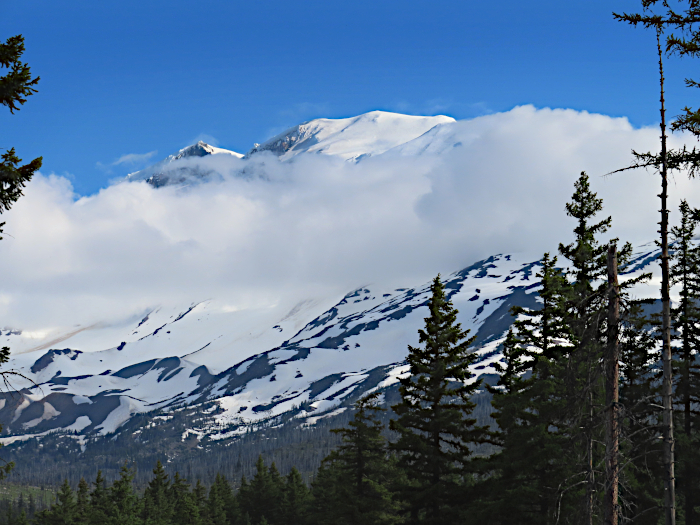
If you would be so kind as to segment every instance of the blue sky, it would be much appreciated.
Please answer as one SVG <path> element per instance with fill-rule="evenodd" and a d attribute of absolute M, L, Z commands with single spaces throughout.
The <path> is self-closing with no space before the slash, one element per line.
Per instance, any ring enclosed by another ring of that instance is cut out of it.
<path fill-rule="evenodd" d="M 658 117 L 653 34 L 613 22 L 610 11 L 637 10 L 637 0 L 566 2 L 559 0 L 481 2 L 448 0 L 357 0 L 350 2 L 268 0 L 264 2 L 204 1 L 199 2 L 124 0 L 117 2 L 24 0 L 3 6 L 0 39 L 20 33 L 26 37 L 26 60 L 40 77 L 39 91 L 16 115 L 0 112 L 0 150 L 13 145 L 24 160 L 44 155 L 44 173 L 67 175 L 80 195 L 91 194 L 129 172 L 161 158 L 201 138 L 241 153 L 285 128 L 316 117 L 347 117 L 378 109 L 414 114 L 447 114 L 459 119 L 508 110 L 520 104 L 581 110 L 628 117 L 634 126 L 653 125 Z M 696 95 L 683 89 L 682 78 L 691 64 L 669 65 L 669 104 L 672 115 Z"/>

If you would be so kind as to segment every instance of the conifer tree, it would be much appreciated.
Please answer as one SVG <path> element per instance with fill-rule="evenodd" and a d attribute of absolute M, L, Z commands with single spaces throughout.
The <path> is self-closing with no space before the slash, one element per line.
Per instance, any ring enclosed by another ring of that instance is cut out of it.
<path fill-rule="evenodd" d="M 28 519 L 26 511 L 23 509 L 20 513 L 16 521 L 16 525 L 30 525 L 30 523 Z"/>
<path fill-rule="evenodd" d="M 328 462 L 323 462 L 317 471 L 312 484 L 312 497 L 310 509 L 310 522 L 314 525 L 344 525 L 345 509 L 348 502 L 347 484 L 348 480 L 344 477 L 339 465 Z"/>
<path fill-rule="evenodd" d="M 259 524 L 263 516 L 273 525 L 277 525 L 280 514 L 280 503 L 283 496 L 283 483 L 274 463 L 267 469 L 261 454 L 256 463 L 256 473 L 250 483 L 243 483 L 238 493 L 238 501 L 242 515 L 247 514 L 254 525 Z"/>
<path fill-rule="evenodd" d="M 667 141 L 667 130 L 665 92 L 664 53 L 662 42 L 662 36 L 666 27 L 678 25 L 679 21 L 667 0 L 642 0 L 643 13 L 613 15 L 617 20 L 625 22 L 635 27 L 639 25 L 655 31 L 659 73 L 660 153 L 642 153 L 632 152 L 635 160 L 631 166 L 617 170 L 616 172 L 642 167 L 654 167 L 660 176 L 661 191 L 658 195 L 660 200 L 659 243 L 660 249 L 661 283 L 660 292 L 662 305 L 661 352 L 663 370 L 661 396 L 662 400 L 662 431 L 664 475 L 664 520 L 666 525 L 676 525 L 675 452 L 675 438 L 673 408 L 673 375 L 671 339 L 670 258 L 668 236 L 669 217 L 668 202 L 668 173 L 674 169 L 689 168 L 691 177 L 699 166 L 697 151 L 687 152 L 685 148 L 681 151 L 669 151 Z M 666 17 L 650 11 L 658 2 L 662 9 L 668 9 Z M 667 41 L 667 51 L 674 46 L 671 41 Z M 691 6 L 696 4 L 696 0 L 688 0 Z M 683 129 L 685 125 L 681 123 L 678 129 Z"/>
<path fill-rule="evenodd" d="M 90 500 L 89 485 L 84 478 L 81 478 L 78 486 L 78 490 L 76 494 L 76 510 L 75 525 L 88 525 L 89 521 L 90 507 Z"/>
<path fill-rule="evenodd" d="M 90 504 L 89 521 L 90 525 L 104 525 L 107 521 L 110 510 L 110 505 L 109 494 L 105 485 L 105 480 L 100 469 L 98 471 L 95 482 L 93 482 L 93 490 L 90 495 Z"/>
<path fill-rule="evenodd" d="M 398 417 L 391 421 L 391 427 L 400 437 L 391 447 L 399 454 L 400 465 L 406 470 L 408 481 L 400 488 L 402 498 L 409 506 L 412 523 L 426 523 L 437 524 L 456 520 L 460 508 L 464 503 L 461 491 L 466 478 L 472 477 L 468 467 L 471 451 L 470 446 L 483 441 L 486 436 L 486 429 L 477 426 L 472 414 L 475 405 L 470 399 L 479 386 L 468 367 L 476 361 L 477 356 L 469 351 L 469 346 L 473 341 L 456 320 L 457 312 L 446 296 L 442 282 L 437 275 L 431 286 L 431 298 L 427 301 L 430 314 L 425 320 L 425 328 L 419 331 L 420 347 L 409 346 L 408 363 L 410 367 L 409 376 L 400 380 L 401 402 L 392 407 Z"/>
<path fill-rule="evenodd" d="M 397 520 L 396 507 L 390 487 L 391 481 L 391 466 L 387 458 L 387 447 L 383 434 L 384 426 L 377 418 L 378 413 L 384 411 L 378 404 L 380 393 L 374 393 L 359 400 L 355 405 L 356 413 L 346 428 L 331 430 L 343 437 L 342 444 L 323 461 L 333 474 L 325 478 L 323 489 L 316 490 L 318 483 L 314 484 L 314 494 L 319 505 L 327 515 L 323 518 L 339 524 L 358 525 L 370 525 L 392 523 Z M 321 502 L 324 497 L 331 500 Z M 328 484 L 335 484 L 332 488 Z"/>
<path fill-rule="evenodd" d="M 586 522 L 593 524 L 597 511 L 596 498 L 597 484 L 596 473 L 604 453 L 597 444 L 603 442 L 600 423 L 596 418 L 597 406 L 604 407 L 602 361 L 605 336 L 606 299 L 604 278 L 607 273 L 607 245 L 601 243 L 597 237 L 607 231 L 611 224 L 611 216 L 595 223 L 595 217 L 603 208 L 603 201 L 591 190 L 588 175 L 581 173 L 570 202 L 566 204 L 566 214 L 578 221 L 574 230 L 574 242 L 567 245 L 559 244 L 559 253 L 571 262 L 571 290 L 567 301 L 568 319 L 572 348 L 564 372 L 568 388 L 568 412 L 571 418 L 570 428 L 581 430 L 572 436 L 580 445 L 575 448 L 577 458 L 571 457 L 585 473 L 585 510 Z M 620 258 L 623 262 L 631 250 L 631 246 L 626 245 Z"/>
<path fill-rule="evenodd" d="M 225 525 L 234 519 L 233 511 L 234 507 L 233 495 L 229 484 L 225 477 L 220 474 L 217 474 L 214 482 L 210 488 L 207 504 L 206 519 L 213 525 Z M 242 486 L 239 492 L 239 496 L 247 485 L 244 477 L 242 481 Z"/>
<path fill-rule="evenodd" d="M 508 523 L 515 519 L 522 524 L 542 524 L 554 522 L 562 515 L 570 514 L 577 504 L 580 495 L 569 487 L 574 476 L 570 459 L 571 437 L 569 432 L 571 424 L 567 408 L 567 387 L 563 380 L 567 356 L 571 350 L 570 335 L 566 321 L 566 301 L 570 286 L 556 266 L 557 259 L 544 254 L 541 271 L 537 275 L 541 280 L 540 297 L 543 305 L 537 311 L 516 307 L 512 313 L 517 316 L 513 326 L 506 336 L 503 349 L 504 363 L 496 365 L 501 374 L 497 386 L 488 388 L 493 395 L 494 417 L 498 425 L 493 438 L 500 446 L 500 450 L 482 462 L 482 472 L 487 479 L 474 490 L 477 498 L 481 503 L 471 517 L 475 522 Z"/>
<path fill-rule="evenodd" d="M 311 494 L 308 488 L 304 482 L 301 475 L 297 469 L 293 467 L 287 476 L 284 488 L 283 510 L 282 523 L 292 523 L 302 525 L 307 523 L 310 504 L 311 502 Z"/>
<path fill-rule="evenodd" d="M 207 492 L 205 487 L 202 482 L 198 479 L 193 490 L 193 496 L 199 511 L 201 521 L 206 521 L 207 517 Z"/>
<path fill-rule="evenodd" d="M 190 486 L 184 478 L 180 477 L 179 473 L 176 472 L 171 486 L 169 490 L 169 498 L 172 510 L 172 517 L 170 521 L 173 525 L 198 525 L 200 522 L 200 513 L 196 498 L 190 490 Z"/>
<path fill-rule="evenodd" d="M 153 471 L 154 476 L 144 491 L 142 509 L 142 517 L 145 525 L 161 525 L 170 524 L 172 517 L 173 509 L 169 494 L 170 484 L 168 477 L 160 461 L 158 461 Z"/>
<path fill-rule="evenodd" d="M 126 463 L 120 468 L 120 477 L 113 483 L 108 492 L 109 500 L 109 512 L 107 522 L 111 525 L 137 525 L 139 522 L 139 500 L 133 489 L 132 483 L 135 473 Z"/>
<path fill-rule="evenodd" d="M 4 43 L 0 43 L 0 68 L 8 70 L 6 74 L 0 77 L 0 105 L 7 107 L 13 113 L 19 110 L 21 105 L 25 104 L 27 97 L 37 92 L 35 87 L 39 81 L 39 77 L 32 78 L 29 65 L 20 60 L 25 50 L 24 39 L 21 34 L 8 38 Z M 22 196 L 22 190 L 33 175 L 42 166 L 42 157 L 37 158 L 25 165 L 19 165 L 22 161 L 17 156 L 13 147 L 0 156 L 0 210 L 0 214 L 9 210 L 14 203 Z M 0 223 L 0 235 L 4 224 Z"/>
<path fill-rule="evenodd" d="M 621 496 L 623 514 L 628 521 L 639 525 L 657 525 L 663 518 L 663 490 L 660 434 L 661 430 L 658 420 L 658 407 L 661 401 L 661 371 L 658 366 L 658 323 L 645 314 L 642 303 L 630 303 L 624 313 L 620 341 L 620 404 L 622 408 L 622 438 L 620 446 L 621 454 L 626 461 L 622 471 Z"/>
<path fill-rule="evenodd" d="M 37 516 L 36 521 L 37 525 L 74 525 L 76 518 L 76 505 L 75 496 L 67 480 L 65 480 L 61 486 L 56 496 L 56 503 L 49 509 L 42 512 Z"/>
<path fill-rule="evenodd" d="M 602 209 L 602 201 L 591 191 L 588 177 L 583 172 L 576 182 L 572 199 L 566 206 L 567 214 L 577 221 L 574 231 L 574 242 L 559 247 L 559 251 L 570 262 L 570 269 L 565 272 L 556 268 L 556 260 L 545 254 L 539 276 L 541 280 L 540 299 L 543 305 L 538 309 L 513 308 L 513 313 L 517 318 L 505 340 L 499 385 L 490 389 L 493 394 L 494 416 L 499 426 L 493 437 L 501 446 L 500 451 L 479 464 L 486 481 L 474 487 L 478 497 L 486 502 L 472 517 L 497 523 L 509 523 L 515 513 L 519 523 L 593 523 L 597 519 L 602 476 L 598 475 L 603 465 L 601 410 L 604 406 L 602 360 L 606 339 L 606 285 L 601 278 L 606 274 L 608 247 L 597 239 L 610 227 L 611 218 L 596 222 L 595 217 Z M 631 247 L 628 243 L 618 256 L 623 266 L 629 258 Z M 623 291 L 647 276 L 621 284 Z"/>
<path fill-rule="evenodd" d="M 676 351 L 676 379 L 675 398 L 681 409 L 675 412 L 679 430 L 676 435 L 677 443 L 676 451 L 678 464 L 677 479 L 678 496 L 682 500 L 686 525 L 697 524 L 696 506 L 700 503 L 698 495 L 700 482 L 697 472 L 700 467 L 700 438 L 697 433 L 698 419 L 696 407 L 700 401 L 700 367 L 697 361 L 697 356 L 700 349 L 700 249 L 693 240 L 700 218 L 697 211 L 691 208 L 684 199 L 680 204 L 681 221 L 679 226 L 672 228 L 671 234 L 673 242 L 674 251 L 672 255 L 671 278 L 673 284 L 679 285 L 679 301 L 677 306 L 671 310 L 678 347 Z"/>

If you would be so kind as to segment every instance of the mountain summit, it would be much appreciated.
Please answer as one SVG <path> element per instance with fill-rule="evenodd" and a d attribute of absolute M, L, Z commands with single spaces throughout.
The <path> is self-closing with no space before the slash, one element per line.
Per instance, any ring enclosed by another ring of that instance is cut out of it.
<path fill-rule="evenodd" d="M 225 154 L 240 158 L 244 156 L 240 153 L 212 146 L 202 141 L 199 141 L 195 144 L 181 149 L 178 153 L 170 155 L 163 160 L 142 170 L 130 174 L 126 176 L 127 181 L 139 181 L 144 180 L 153 186 L 158 187 L 170 184 L 183 182 L 188 176 L 195 175 L 201 176 L 206 174 L 198 173 L 193 173 L 197 169 L 177 162 L 184 159 L 202 157 L 213 155 Z"/>
<path fill-rule="evenodd" d="M 205 178 L 211 175 L 213 171 L 199 163 L 195 162 L 197 158 L 225 154 L 240 158 L 248 159 L 257 154 L 267 152 L 277 156 L 282 161 L 287 161 L 301 154 L 317 154 L 340 158 L 347 161 L 355 162 L 409 145 L 427 135 L 456 123 L 455 119 L 445 116 L 416 116 L 380 111 L 374 111 L 354 117 L 339 119 L 318 118 L 295 126 L 261 144 L 257 144 L 245 155 L 228 150 L 214 147 L 201 141 L 185 148 L 161 161 L 142 170 L 129 174 L 126 181 L 145 181 L 155 187 L 188 182 Z"/>
<path fill-rule="evenodd" d="M 356 117 L 341 119 L 315 119 L 291 128 L 261 144 L 257 145 L 247 153 L 247 157 L 259 152 L 268 151 L 277 155 L 283 160 L 287 160 L 301 153 L 312 153 L 337 156 L 346 160 L 358 160 L 364 157 L 381 154 L 395 147 L 417 138 L 438 125 L 455 122 L 453 118 L 445 116 L 415 116 L 379 111 L 373 111 Z"/>

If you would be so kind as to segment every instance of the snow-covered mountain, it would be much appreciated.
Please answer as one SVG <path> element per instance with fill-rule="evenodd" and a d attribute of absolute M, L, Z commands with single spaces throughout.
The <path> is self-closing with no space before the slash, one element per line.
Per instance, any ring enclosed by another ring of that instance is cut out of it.
<path fill-rule="evenodd" d="M 12 380 L 15 392 L 0 394 L 0 420 L 6 424 L 0 442 L 10 443 L 62 431 L 83 443 L 116 432 L 133 416 L 159 409 L 175 410 L 185 406 L 208 406 L 195 427 L 187 429 L 182 439 L 195 435 L 200 442 L 213 442 L 241 434 L 259 422 L 292 413 L 296 421 L 310 423 L 343 410 L 362 394 L 392 385 L 407 368 L 404 362 L 409 344 L 418 344 L 418 331 L 428 313 L 429 282 L 415 287 L 386 290 L 377 285 L 355 289 L 343 297 L 300 301 L 289 313 L 251 312 L 241 315 L 212 300 L 176 307 L 158 307 L 129 322 L 41 336 L 14 331 L 2 334 L 2 343 L 26 351 L 13 356 L 8 366 L 23 375 Z M 493 364 L 501 358 L 499 346 L 512 320 L 509 309 L 514 305 L 537 307 L 538 261 L 521 261 L 515 256 L 498 254 L 445 277 L 446 292 L 459 310 L 459 322 L 477 336 L 473 348 L 480 358 L 474 368 L 475 375 L 494 374 Z M 651 244 L 636 253 L 630 273 L 646 272 L 658 254 Z"/>
<path fill-rule="evenodd" d="M 182 182 L 193 176 L 202 178 L 209 173 L 197 171 L 197 166 L 191 166 L 184 162 L 177 162 L 187 159 L 200 157 L 204 157 L 210 155 L 230 155 L 237 158 L 244 157 L 240 153 L 212 146 L 202 141 L 200 141 L 195 144 L 182 149 L 178 153 L 170 155 L 163 160 L 142 170 L 130 174 L 125 178 L 129 181 L 137 181 L 144 180 L 156 187 L 163 186 L 169 184 L 177 184 Z"/>
<path fill-rule="evenodd" d="M 182 183 L 205 178 L 213 174 L 212 170 L 196 162 L 197 158 L 213 155 L 230 155 L 237 158 L 247 158 L 263 152 L 272 153 L 282 161 L 287 161 L 301 154 L 319 154 L 356 162 L 364 158 L 380 155 L 412 143 L 427 134 L 434 136 L 437 129 L 456 123 L 453 118 L 445 116 L 413 116 L 380 111 L 374 111 L 356 117 L 341 119 L 315 119 L 293 127 L 261 144 L 257 144 L 245 155 L 228 150 L 214 147 L 201 141 L 185 148 L 161 161 L 142 170 L 129 174 L 126 181 L 145 181 L 156 187 Z M 241 173 L 247 169 L 242 165 Z"/>
<path fill-rule="evenodd" d="M 440 125 L 456 122 L 453 118 L 445 116 L 426 117 L 405 115 L 380 111 L 373 111 L 356 117 L 341 119 L 315 119 L 291 128 L 261 144 L 255 146 L 246 154 L 249 156 L 259 152 L 268 151 L 277 155 L 283 160 L 288 160 L 302 153 L 312 153 L 336 156 L 346 160 L 359 160 L 364 157 L 378 155 L 419 137 Z"/>
<path fill-rule="evenodd" d="M 296 297 L 295 302 L 242 310 L 217 297 L 180 304 L 161 304 L 138 312 L 128 319 L 103 319 L 101 323 L 23 332 L 18 326 L 0 331 L 0 344 L 12 348 L 12 358 L 6 367 L 20 374 L 10 377 L 12 391 L 0 394 L 0 421 L 3 425 L 1 443 L 23 442 L 59 434 L 86 447 L 125 431 L 137 441 L 141 426 L 148 428 L 186 407 L 197 415 L 179 437 L 205 445 L 232 438 L 261 424 L 286 420 L 307 426 L 346 410 L 359 396 L 378 389 L 389 389 L 407 369 L 405 361 L 409 345 L 418 345 L 418 331 L 426 317 L 430 283 L 406 283 L 407 288 L 383 287 L 381 282 L 334 295 Z M 418 117 L 377 111 L 346 119 L 316 119 L 290 129 L 243 155 L 198 142 L 150 167 L 129 175 L 127 181 L 146 181 L 155 187 L 206 179 L 221 165 L 244 178 L 278 166 L 305 168 L 304 155 L 327 156 L 317 164 L 338 166 L 354 174 L 389 157 L 438 156 L 475 140 L 473 124 L 442 116 Z M 459 322 L 477 336 L 473 349 L 480 357 L 473 370 L 477 376 L 493 379 L 494 365 L 501 358 L 500 345 L 512 320 L 509 309 L 515 305 L 537 307 L 538 261 L 499 253 L 445 277 L 447 293 L 459 311 Z M 639 247 L 631 273 L 649 271 L 658 254 L 653 244 Z M 637 296 L 652 296 L 652 291 L 640 285 Z M 147 190 L 149 194 L 168 195 L 168 191 Z M 288 188 L 278 184 L 282 197 Z M 268 191 L 262 184 L 255 192 Z M 353 213 L 362 212 L 362 202 Z"/>

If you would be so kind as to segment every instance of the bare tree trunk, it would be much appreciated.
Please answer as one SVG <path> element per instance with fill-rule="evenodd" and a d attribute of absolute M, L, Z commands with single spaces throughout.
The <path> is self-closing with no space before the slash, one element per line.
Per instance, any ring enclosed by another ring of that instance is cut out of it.
<path fill-rule="evenodd" d="M 606 491 L 604 503 L 604 525 L 618 525 L 619 509 L 618 505 L 619 467 L 619 349 L 618 341 L 619 325 L 619 297 L 616 243 L 611 243 L 608 247 L 607 269 L 608 279 L 608 322 L 607 345 L 605 360 L 605 372 L 606 376 L 605 391 L 607 416 L 605 433 L 606 445 Z"/>
<path fill-rule="evenodd" d="M 662 351 L 663 371 L 662 396 L 663 403 L 663 446 L 665 525 L 676 525 L 675 493 L 674 454 L 674 440 L 672 406 L 672 358 L 670 340 L 670 296 L 669 273 L 668 228 L 667 190 L 668 184 L 667 175 L 667 141 L 665 115 L 663 53 L 660 41 L 660 29 L 657 29 L 657 45 L 659 60 L 660 81 L 661 149 L 662 164 L 661 168 L 662 190 L 659 196 L 661 200 L 661 220 L 660 224 L 662 281 L 661 291 L 662 301 L 662 339 L 663 347 Z"/>

